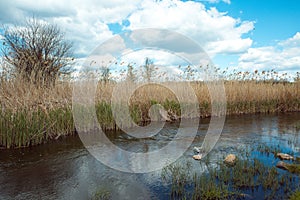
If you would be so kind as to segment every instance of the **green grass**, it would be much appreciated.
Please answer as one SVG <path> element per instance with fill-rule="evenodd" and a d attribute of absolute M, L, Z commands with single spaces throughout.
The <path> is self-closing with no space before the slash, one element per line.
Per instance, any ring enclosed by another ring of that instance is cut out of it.
<path fill-rule="evenodd" d="M 39 109 L 35 111 L 19 110 L 15 112 L 7 110 L 4 112 L 0 112 L 0 147 L 5 148 L 16 148 L 25 147 L 42 144 L 50 140 L 58 139 L 59 137 L 69 135 L 75 133 L 75 129 L 72 110 L 71 108 L 54 108 L 54 109 L 47 111 Z M 104 102 L 96 104 L 95 111 L 99 123 L 104 130 L 118 129 L 115 123 L 110 104 Z M 133 105 L 130 109 L 130 114 L 134 122 L 139 124 L 141 121 L 141 113 L 139 107 Z M 86 107 L 82 107 L 81 123 L 88 127 L 88 123 L 91 119 L 85 114 L 89 112 Z M 128 125 L 128 122 L 123 122 Z M 129 120 L 129 119 L 130 118 L 123 118 Z M 93 108 L 91 108 L 93 112 Z"/>
<path fill-rule="evenodd" d="M 288 171 L 292 173 L 299 174 L 300 176 L 300 165 L 298 164 L 289 164 L 287 167 Z"/>
<path fill-rule="evenodd" d="M 60 136 L 72 134 L 74 133 L 74 129 L 73 118 L 71 109 L 67 108 L 59 108 L 50 111 L 46 113 L 42 110 L 38 110 L 34 112 L 30 112 L 26 110 L 18 111 L 17 112 L 7 111 L 3 113 L 0 113 L 0 146 L 6 148 L 25 147 L 40 144 L 52 139 L 56 139 L 60 137 Z"/>
<path fill-rule="evenodd" d="M 183 164 L 175 163 L 163 168 L 161 177 L 163 181 L 169 183 L 171 199 L 202 199 L 206 200 L 215 199 L 246 199 L 253 198 L 251 191 L 263 191 L 259 194 L 264 196 L 265 199 L 287 199 L 293 191 L 294 187 L 297 182 L 294 177 L 294 175 L 287 172 L 279 173 L 278 169 L 274 166 L 268 166 L 258 159 L 248 157 L 247 151 L 239 152 L 239 157 L 241 157 L 234 166 L 229 167 L 222 162 L 218 162 L 217 165 L 212 165 L 208 157 L 200 161 L 200 168 L 206 169 L 204 173 L 191 172 L 191 164 Z M 298 191 L 290 197 L 296 199 L 298 198 L 300 193 Z"/>
<path fill-rule="evenodd" d="M 92 200 L 108 200 L 112 199 L 111 194 L 108 190 L 101 188 L 97 190 L 93 195 L 91 199 Z"/>
<path fill-rule="evenodd" d="M 72 109 L 68 107 L 58 107 L 47 111 L 39 109 L 34 111 L 22 110 L 13 111 L 7 110 L 0 112 L 0 146 L 6 148 L 10 148 L 25 147 L 44 143 L 49 140 L 56 139 L 61 136 L 73 134 L 75 131 Z M 149 111 L 150 107 L 156 104 L 160 104 L 167 111 L 173 115 L 181 116 L 181 106 L 188 111 L 188 115 L 183 118 L 206 117 L 210 116 L 211 110 L 211 106 L 209 102 L 204 101 L 199 104 L 200 114 L 193 109 L 196 105 L 180 103 L 178 101 L 170 100 L 166 100 L 159 102 L 155 100 L 151 100 L 146 104 L 134 104 L 129 106 L 130 118 L 123 114 L 125 113 L 122 109 L 126 108 L 122 105 L 114 105 L 118 107 L 118 113 L 117 113 L 121 119 L 120 123 L 120 127 L 116 125 L 115 119 L 112 112 L 112 108 L 110 103 L 102 102 L 97 103 L 95 107 L 97 119 L 103 130 L 116 130 L 125 127 L 131 127 L 135 123 L 139 125 L 142 125 L 150 121 Z M 241 102 L 232 104 L 228 103 L 228 107 L 227 114 L 253 113 L 267 113 L 278 112 L 278 103 L 271 101 L 273 102 Z M 89 116 L 83 116 L 81 124 L 90 119 Z M 87 107 L 83 105 L 82 109 L 83 113 L 86 112 Z M 157 109 L 155 115 L 159 116 Z M 90 108 L 91 112 L 95 108 Z"/>
<path fill-rule="evenodd" d="M 299 200 L 300 198 L 300 190 L 296 190 L 290 197 L 289 200 Z"/>

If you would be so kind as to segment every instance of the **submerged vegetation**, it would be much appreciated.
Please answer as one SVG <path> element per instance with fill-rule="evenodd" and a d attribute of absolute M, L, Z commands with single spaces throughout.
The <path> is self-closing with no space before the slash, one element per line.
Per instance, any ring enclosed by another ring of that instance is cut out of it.
<path fill-rule="evenodd" d="M 290 197 L 289 200 L 296 200 L 300 199 L 300 190 L 295 191 Z"/>
<path fill-rule="evenodd" d="M 216 164 L 207 157 L 200 161 L 200 166 L 192 170 L 191 163 L 183 164 L 174 163 L 164 168 L 161 175 L 163 181 L 167 182 L 170 189 L 170 199 L 202 199 L 206 200 L 213 199 L 255 199 L 258 197 L 265 199 L 297 199 L 300 194 L 297 190 L 297 185 L 299 185 L 299 180 L 298 176 L 269 165 L 258 157 L 254 156 L 247 150 L 244 150 L 238 153 L 239 159 L 234 166 L 229 166 L 219 160 Z M 261 157 L 268 152 L 259 151 L 258 146 L 255 150 L 251 149 L 251 151 L 260 152 Z M 273 157 L 269 153 L 269 158 Z"/>
<path fill-rule="evenodd" d="M 101 188 L 97 190 L 93 195 L 91 199 L 92 200 L 108 200 L 112 199 L 111 194 L 109 191 L 103 188 Z"/>

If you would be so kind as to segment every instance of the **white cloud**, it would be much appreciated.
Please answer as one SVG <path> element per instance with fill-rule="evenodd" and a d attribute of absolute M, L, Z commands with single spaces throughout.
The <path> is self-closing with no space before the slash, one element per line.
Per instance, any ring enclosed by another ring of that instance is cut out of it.
<path fill-rule="evenodd" d="M 231 1 L 229 0 L 194 0 L 198 2 L 203 2 L 216 3 L 223 2 L 229 4 L 231 4 Z"/>
<path fill-rule="evenodd" d="M 50 18 L 54 17 L 65 16 L 73 17 L 80 16 L 83 21 L 96 17 L 100 20 L 106 23 L 114 22 L 119 21 L 123 19 L 131 12 L 136 9 L 137 5 L 142 1 L 140 0 L 134 0 L 129 3 L 123 0 L 117 0 L 103 1 L 99 2 L 98 0 L 87 0 L 83 1 L 77 0 L 72 1 L 72 2 L 64 0 L 47 0 L 41 1 L 29 0 L 25 1 L 21 0 L 12 0 L 8 2 L 1 1 L 0 4 L 1 5 L 0 10 L 2 14 L 1 19 L 3 21 L 10 21 L 10 19 L 14 19 L 11 21 L 22 20 L 24 15 L 31 16 L 35 13 L 39 17 L 46 17 Z"/>
<path fill-rule="evenodd" d="M 124 40 L 120 35 L 116 35 L 114 36 L 108 40 L 104 42 L 94 50 L 93 54 L 102 55 L 107 54 L 111 54 L 115 56 L 121 56 L 121 54 L 125 49 L 126 51 L 126 45 Z"/>
<path fill-rule="evenodd" d="M 243 39 L 241 42 L 241 39 L 231 39 L 220 41 L 212 42 L 208 44 L 207 43 L 207 47 L 211 53 L 217 54 L 218 53 L 227 53 L 229 54 L 240 53 L 244 51 L 249 48 L 252 44 L 252 40 L 248 38 L 247 39 Z"/>
<path fill-rule="evenodd" d="M 165 0 L 156 2 L 152 1 L 144 1 L 140 9 L 132 13 L 129 17 L 130 25 L 127 29 L 148 28 L 162 28 L 177 31 L 190 37 L 198 42 L 202 47 L 208 51 L 211 56 L 217 53 L 239 53 L 244 52 L 252 45 L 252 40 L 249 38 L 242 39 L 242 35 L 251 31 L 254 27 L 254 22 L 247 22 L 249 21 L 242 22 L 238 19 L 233 18 L 224 13 L 219 12 L 215 7 L 207 10 L 203 4 L 189 1 L 187 2 Z M 228 44 L 232 43 L 234 40 L 233 49 Z"/>
<path fill-rule="evenodd" d="M 53 21 L 61 26 L 66 33 L 66 38 L 74 42 L 74 50 L 78 56 L 85 56 L 89 54 L 100 44 L 113 36 L 112 32 L 111 32 L 106 24 L 95 20 L 95 21 L 86 22 L 84 21 L 78 21 L 73 19 L 69 19 L 69 18 L 65 20 L 62 18 L 57 18 L 53 19 Z"/>
<path fill-rule="evenodd" d="M 299 47 L 300 45 L 300 32 L 297 32 L 293 37 L 279 43 L 281 46 L 288 47 Z"/>
<path fill-rule="evenodd" d="M 245 53 L 240 56 L 239 61 L 238 67 L 241 69 L 253 71 L 253 69 L 264 70 L 275 69 L 278 71 L 294 71 L 300 69 L 300 33 L 298 32 L 292 37 L 286 40 L 278 42 L 276 46 L 268 46 L 255 48 L 251 48 Z"/>
<path fill-rule="evenodd" d="M 231 0 L 223 0 L 223 2 L 228 3 L 226 4 L 231 4 Z"/>
<path fill-rule="evenodd" d="M 1 23 L 6 24 L 20 22 L 25 18 L 34 15 L 47 21 L 56 23 L 65 31 L 68 39 L 74 41 L 75 46 L 74 50 L 79 57 L 87 55 L 102 42 L 112 37 L 113 33 L 109 30 L 108 23 L 120 23 L 127 18 L 130 24 L 126 29 L 147 28 L 162 28 L 174 30 L 186 35 L 197 41 L 212 56 L 218 53 L 238 53 L 245 52 L 251 45 L 253 41 L 249 38 L 242 38 L 243 34 L 247 33 L 254 28 L 254 23 L 247 21 L 242 22 L 238 19 L 231 17 L 226 13 L 221 13 L 215 8 L 208 9 L 200 2 L 187 1 L 187 2 L 167 0 L 158 1 L 150 0 L 135 0 L 131 1 L 117 0 L 106 1 L 88 0 L 84 1 L 76 0 L 72 1 L 54 0 L 37 1 L 33 0 L 21 1 L 23 0 L 13 0 L 6 2 L 0 1 Z M 208 0 L 212 3 L 218 3 L 220 0 Z M 222 0 L 224 3 L 230 3 L 230 0 Z M 178 47 L 181 41 L 178 41 Z"/>
<path fill-rule="evenodd" d="M 19 0 L 13 0 L 8 2 L 0 1 L 0 10 L 1 14 L 0 19 L 3 24 L 19 23 L 24 21 L 24 18 L 35 16 L 37 18 L 41 18 L 49 22 L 57 23 L 66 33 L 66 37 L 74 42 L 74 50 L 78 57 L 87 55 L 102 42 L 112 37 L 113 33 L 109 30 L 108 23 L 122 22 L 130 13 L 137 9 L 138 4 L 142 1 L 137 0 L 131 1 L 131 3 L 121 0 L 100 1 L 94 0 L 88 0 L 84 1 L 76 0 L 73 1 L 53 0 L 38 1 L 32 0 L 23 1 Z"/>
<path fill-rule="evenodd" d="M 149 59 L 153 60 L 155 65 L 163 66 L 176 65 L 178 66 L 180 64 L 189 64 L 181 58 L 175 55 L 165 51 L 160 50 L 156 50 L 146 49 L 145 50 L 133 51 L 123 56 L 122 59 L 124 61 L 127 63 L 134 63 L 138 66 L 140 66 L 144 64 L 145 60 L 146 57 L 151 58 Z"/>

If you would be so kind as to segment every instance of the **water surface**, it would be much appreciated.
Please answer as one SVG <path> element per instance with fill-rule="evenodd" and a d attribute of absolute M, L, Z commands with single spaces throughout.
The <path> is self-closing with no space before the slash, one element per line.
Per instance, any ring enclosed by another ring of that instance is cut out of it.
<path fill-rule="evenodd" d="M 29 148 L 13 150 L 0 150 L 0 199 L 90 199 L 95 192 L 100 189 L 104 189 L 110 191 L 113 199 L 169 199 L 170 188 L 167 183 L 162 182 L 161 177 L 161 171 L 157 171 L 143 174 L 135 174 L 120 172 L 110 168 L 104 165 L 88 153 L 77 135 L 47 144 Z M 222 160 L 225 155 L 229 153 L 234 153 L 239 149 L 262 145 L 277 146 L 286 152 L 292 152 L 299 156 L 300 140 L 299 131 L 295 129 L 295 124 L 300 121 L 300 113 L 288 113 L 277 115 L 247 115 L 227 117 L 221 137 L 213 151 L 209 155 L 212 163 Z M 159 149 L 171 141 L 176 133 L 178 124 L 174 123 L 168 123 L 160 133 L 150 139 L 134 139 L 125 134 L 119 133 L 108 133 L 112 142 L 122 148 L 130 151 L 139 152 L 145 152 Z M 200 146 L 202 142 L 209 123 L 209 119 L 202 119 L 199 126 L 199 130 L 196 138 L 182 138 L 193 140 L 193 144 L 177 162 L 184 163 L 188 161 L 192 162 L 193 171 L 200 171 L 204 169 L 198 163 L 191 158 L 193 154 L 192 146 Z M 260 156 L 262 161 L 267 165 L 275 165 L 278 160 L 272 157 L 262 156 L 255 152 L 251 156 Z M 258 192 L 254 199 L 263 199 Z M 119 158 L 114 161 L 119 163 L 120 159 L 127 159 L 126 158 Z"/>

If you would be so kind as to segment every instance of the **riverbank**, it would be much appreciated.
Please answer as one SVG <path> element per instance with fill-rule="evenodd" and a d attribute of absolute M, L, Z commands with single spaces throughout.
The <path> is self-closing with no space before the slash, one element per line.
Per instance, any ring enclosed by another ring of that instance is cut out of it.
<path fill-rule="evenodd" d="M 14 80 L 9 81 L 2 79 L 0 86 L 1 115 L 0 122 L 0 146 L 3 148 L 15 148 L 24 147 L 41 144 L 59 137 L 75 133 L 72 111 L 72 81 L 66 81 L 57 82 L 56 86 L 52 88 L 37 87 L 29 83 L 21 82 Z M 300 83 L 253 81 L 227 81 L 224 83 L 227 100 L 227 115 L 258 113 L 270 113 L 293 112 L 300 111 Z M 169 90 L 157 84 L 151 84 L 138 88 L 130 98 L 130 113 L 133 121 L 139 124 L 146 124 L 150 119 L 148 111 L 153 104 L 160 104 L 170 113 L 177 116 L 181 116 L 180 104 L 174 94 Z M 99 122 L 103 129 L 109 130 L 116 129 L 114 118 L 111 109 L 111 97 L 115 83 L 107 83 L 99 82 L 96 95 L 96 112 Z M 209 117 L 211 113 L 210 95 L 207 86 L 202 82 L 191 82 L 191 85 L 194 90 L 199 102 L 200 113 L 196 113 L 190 116 L 185 116 L 185 118 L 199 117 Z M 185 85 L 180 83 L 171 83 L 176 86 L 178 91 L 185 92 Z"/>

